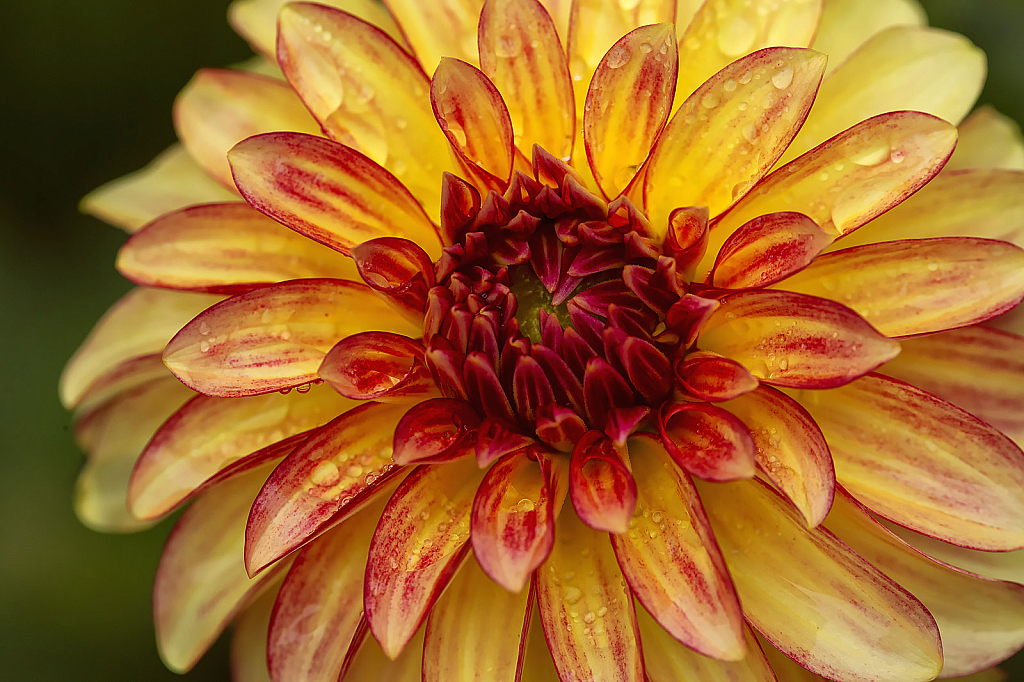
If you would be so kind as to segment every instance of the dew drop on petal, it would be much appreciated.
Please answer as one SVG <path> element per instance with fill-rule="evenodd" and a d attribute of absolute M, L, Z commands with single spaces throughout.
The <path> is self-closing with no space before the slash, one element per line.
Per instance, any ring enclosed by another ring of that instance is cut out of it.
<path fill-rule="evenodd" d="M 527 498 L 523 498 L 517 503 L 516 508 L 517 512 L 525 513 L 533 511 L 535 507 L 535 505 L 533 501 Z"/>
<path fill-rule="evenodd" d="M 631 55 L 629 48 L 623 45 L 616 45 L 606 54 L 605 63 L 608 68 L 615 69 L 622 67 L 629 62 Z M 648 49 L 651 47 L 648 44 Z"/>
<path fill-rule="evenodd" d="M 776 72 L 771 79 L 772 84 L 778 89 L 783 90 L 787 88 L 792 84 L 794 77 L 794 72 L 791 66 L 786 66 L 786 67 Z"/>

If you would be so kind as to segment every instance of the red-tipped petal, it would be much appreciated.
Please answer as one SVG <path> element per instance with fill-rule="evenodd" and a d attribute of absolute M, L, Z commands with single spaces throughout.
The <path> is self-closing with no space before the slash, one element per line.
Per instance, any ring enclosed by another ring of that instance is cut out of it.
<path fill-rule="evenodd" d="M 697 351 L 687 355 L 676 363 L 675 374 L 679 387 L 688 395 L 703 401 L 714 402 L 731 400 L 757 388 L 759 382 L 747 369 L 735 361 L 706 351 Z"/>
<path fill-rule="evenodd" d="M 499 420 L 487 419 L 479 427 L 477 432 L 476 455 L 478 464 L 481 468 L 485 468 L 498 459 L 528 446 L 537 443 L 534 439 L 517 432 Z"/>
<path fill-rule="evenodd" d="M 587 361 L 584 376 L 584 393 L 587 413 L 591 426 L 601 428 L 605 426 L 611 410 L 617 407 L 631 407 L 633 403 L 633 392 L 623 377 L 606 361 L 599 357 L 594 357 Z"/>
<path fill-rule="evenodd" d="M 742 226 L 728 238 L 719 252 L 711 277 L 711 283 L 717 287 L 732 289 L 763 287 L 787 278 L 810 264 L 834 239 L 803 213 L 781 212 L 755 218 Z"/>
<path fill-rule="evenodd" d="M 536 431 L 538 438 L 557 450 L 564 452 L 571 452 L 577 443 L 588 430 L 585 422 L 574 410 L 557 405 L 551 405 L 541 410 L 537 420 Z"/>
<path fill-rule="evenodd" d="M 477 439 L 476 427 L 480 424 L 480 418 L 468 403 L 450 398 L 435 398 L 416 405 L 408 410 L 394 429 L 393 460 L 400 465 L 445 461 L 470 454 L 474 450 Z"/>
<path fill-rule="evenodd" d="M 417 323 L 421 320 L 426 307 L 428 290 L 435 284 L 432 259 L 416 244 L 406 239 L 394 237 L 384 237 L 362 243 L 352 249 L 352 255 L 362 279 L 391 305 Z"/>
<path fill-rule="evenodd" d="M 699 478 L 712 481 L 728 481 L 749 478 L 754 475 L 756 465 L 754 441 L 748 428 L 736 417 L 722 408 L 705 403 L 665 403 L 661 408 L 658 425 L 664 445 L 680 467 Z"/>
<path fill-rule="evenodd" d="M 319 376 L 341 395 L 354 400 L 372 400 L 387 402 L 402 399 L 423 399 L 437 396 L 437 390 L 423 361 L 423 348 L 421 344 L 407 337 L 386 332 L 366 332 L 347 337 L 336 344 L 324 359 L 318 371 Z"/>
<path fill-rule="evenodd" d="M 570 459 L 569 489 L 574 507 L 582 521 L 593 528 L 611 533 L 623 533 L 628 530 L 629 522 L 637 503 L 637 488 L 624 455 L 604 433 L 592 430 L 588 432 L 577 442 Z"/>

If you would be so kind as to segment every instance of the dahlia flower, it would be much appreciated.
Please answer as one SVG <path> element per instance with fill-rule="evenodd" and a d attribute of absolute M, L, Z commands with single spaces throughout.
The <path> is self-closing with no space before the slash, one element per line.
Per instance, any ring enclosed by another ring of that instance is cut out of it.
<path fill-rule="evenodd" d="M 1020 250 L 1024 148 L 1016 126 L 989 108 L 970 112 L 984 80 L 985 57 L 963 37 L 927 28 L 914 0 L 431 0 L 335 0 L 327 4 L 237 0 L 230 21 L 264 58 L 237 69 L 200 71 L 174 104 L 180 143 L 143 170 L 87 196 L 85 209 L 135 233 L 118 255 L 117 268 L 138 287 L 110 309 L 69 364 L 60 386 L 89 459 L 78 483 L 77 512 L 88 525 L 117 532 L 144 528 L 186 504 L 161 557 L 153 598 L 159 650 L 169 668 L 186 672 L 232 621 L 236 680 L 653 680 L 812 680 L 909 682 L 944 677 L 1000 678 L 990 669 L 1024 644 L 1024 332 L 1013 310 L 1024 296 L 1024 251 Z"/>

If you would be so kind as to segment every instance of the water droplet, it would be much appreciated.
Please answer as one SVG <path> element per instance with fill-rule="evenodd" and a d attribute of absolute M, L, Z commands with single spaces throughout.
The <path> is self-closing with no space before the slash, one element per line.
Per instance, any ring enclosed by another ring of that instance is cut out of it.
<path fill-rule="evenodd" d="M 596 619 L 595 612 L 589 611 L 584 615 L 583 619 L 585 623 L 590 624 L 594 623 Z"/>
<path fill-rule="evenodd" d="M 903 162 L 905 158 L 905 153 L 900 150 L 893 150 L 890 155 L 890 161 L 895 164 L 898 164 Z"/>
<path fill-rule="evenodd" d="M 338 468 L 334 462 L 327 460 L 319 463 L 310 474 L 310 480 L 314 485 L 331 486 L 337 483 L 340 479 L 340 473 Z"/>
<path fill-rule="evenodd" d="M 890 157 L 891 147 L 888 143 L 883 142 L 879 144 L 861 149 L 856 152 L 849 157 L 852 162 L 858 165 L 870 167 L 878 165 L 882 163 Z"/>
<path fill-rule="evenodd" d="M 572 605 L 579 601 L 582 596 L 582 591 L 578 588 L 568 584 L 564 589 L 564 600 L 567 604 Z"/>
<path fill-rule="evenodd" d="M 516 508 L 517 512 L 525 513 L 533 511 L 535 508 L 535 503 L 531 500 L 527 498 L 523 498 L 517 503 Z"/>
<path fill-rule="evenodd" d="M 613 47 L 607 54 L 605 58 L 605 63 L 608 68 L 612 69 L 616 69 L 621 67 L 628 63 L 631 57 L 631 53 L 628 47 L 620 44 Z"/>
<path fill-rule="evenodd" d="M 210 348 L 210 344 L 208 341 L 204 340 L 200 342 L 200 351 L 204 353 L 209 352 Z"/>
<path fill-rule="evenodd" d="M 718 94 L 713 91 L 707 91 L 701 99 L 701 105 L 706 108 L 710 109 L 716 107 L 720 102 Z"/>
<path fill-rule="evenodd" d="M 792 84 L 794 77 L 794 71 L 792 67 L 786 66 L 786 67 L 776 72 L 771 79 L 772 84 L 778 89 L 783 90 L 787 88 Z"/>
<path fill-rule="evenodd" d="M 724 90 L 728 92 L 732 92 L 736 90 L 737 84 L 734 79 L 728 79 L 723 86 Z"/>

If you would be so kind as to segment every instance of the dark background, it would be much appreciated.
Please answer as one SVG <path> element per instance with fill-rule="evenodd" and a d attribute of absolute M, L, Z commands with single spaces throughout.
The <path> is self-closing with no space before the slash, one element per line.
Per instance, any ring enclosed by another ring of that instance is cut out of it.
<path fill-rule="evenodd" d="M 0 0 L 0 151 L 0 458 L 0 676 L 5 680 L 103 680 L 109 682 L 175 679 L 157 659 L 150 614 L 149 587 L 170 521 L 137 536 L 96 535 L 77 524 L 71 505 L 72 483 L 83 459 L 70 438 L 69 418 L 57 401 L 56 385 L 60 369 L 101 313 L 129 287 L 113 269 L 114 256 L 125 234 L 77 211 L 78 198 L 104 182 L 139 168 L 174 140 L 169 109 L 176 93 L 199 67 L 231 65 L 251 55 L 245 43 L 231 32 L 224 17 L 228 0 L 177 0 L 173 2 L 125 0 Z M 932 24 L 964 33 L 988 53 L 990 76 L 981 100 L 1024 122 L 1024 52 L 1019 41 L 1024 24 L 1024 0 L 922 0 Z M 227 680 L 226 641 L 221 641 L 186 679 Z M 1024 680 L 1024 656 L 1006 665 L 1012 680 Z"/>

